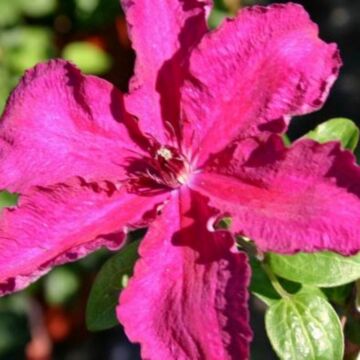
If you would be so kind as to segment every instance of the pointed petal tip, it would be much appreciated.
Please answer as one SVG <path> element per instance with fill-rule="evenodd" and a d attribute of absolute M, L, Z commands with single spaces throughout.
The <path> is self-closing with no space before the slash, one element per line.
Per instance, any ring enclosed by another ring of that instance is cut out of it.
<path fill-rule="evenodd" d="M 356 254 L 360 249 L 360 178 L 360 168 L 356 165 L 354 156 L 350 151 L 342 149 L 339 142 L 320 144 L 310 139 L 297 140 L 290 149 L 285 147 L 279 136 L 273 135 L 267 142 L 258 144 L 244 159 L 236 156 L 236 152 L 227 152 L 228 159 L 224 166 L 213 167 L 194 178 L 191 187 L 210 197 L 212 206 L 232 215 L 232 230 L 242 235 L 250 237 L 263 252 L 270 251 L 289 254 L 300 251 L 309 252 L 329 250 L 337 252 L 346 256 Z M 238 143 L 238 154 L 242 153 L 242 144 Z"/>
<path fill-rule="evenodd" d="M 52 267 L 77 260 L 102 247 L 112 250 L 117 250 L 124 244 L 126 233 L 123 227 L 148 224 L 151 220 L 150 216 L 164 199 L 163 195 L 143 198 L 135 194 L 128 194 L 124 188 L 110 192 L 99 184 L 95 185 L 86 183 L 80 179 L 72 179 L 71 182 L 45 187 L 34 188 L 31 193 L 23 194 L 16 208 L 3 210 L 0 216 L 0 280 L 1 288 L 0 295 L 20 290 L 49 271 Z"/>
<path fill-rule="evenodd" d="M 318 28 L 301 5 L 291 3 L 248 7 L 241 9 L 235 18 L 226 20 L 215 30 L 205 35 L 200 43 L 193 51 L 190 57 L 190 76 L 185 82 L 182 91 L 183 108 L 189 119 L 185 132 L 185 141 L 194 148 L 198 146 L 202 149 L 201 162 L 205 160 L 207 155 L 218 152 L 234 139 L 257 135 L 269 131 L 281 133 L 291 117 L 311 112 L 320 109 L 327 97 L 331 87 L 338 75 L 341 61 L 336 44 L 327 44 L 318 37 Z M 282 126 L 268 126 L 273 122 L 282 118 Z"/>
<path fill-rule="evenodd" d="M 125 235 L 119 233 L 116 240 L 114 236 L 112 239 L 101 237 L 87 244 L 84 244 L 74 248 L 62 254 L 60 254 L 54 258 L 44 263 L 36 269 L 31 271 L 31 273 L 21 273 L 20 269 L 17 275 L 3 280 L 0 278 L 0 297 L 8 295 L 12 293 L 20 291 L 24 289 L 52 270 L 54 267 L 79 260 L 85 257 L 89 254 L 101 248 L 106 248 L 112 251 L 119 250 L 124 243 Z"/>

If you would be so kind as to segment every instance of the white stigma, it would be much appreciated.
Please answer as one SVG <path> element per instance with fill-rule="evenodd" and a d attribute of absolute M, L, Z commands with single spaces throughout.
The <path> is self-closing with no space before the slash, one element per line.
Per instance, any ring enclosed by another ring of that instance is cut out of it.
<path fill-rule="evenodd" d="M 161 156 L 164 160 L 168 161 L 172 159 L 173 156 L 171 150 L 165 147 L 160 147 L 162 148 L 158 149 L 156 154 L 159 156 Z"/>
<path fill-rule="evenodd" d="M 177 180 L 179 183 L 179 184 L 183 185 L 187 183 L 188 177 L 189 176 L 185 173 L 183 173 L 177 176 Z"/>

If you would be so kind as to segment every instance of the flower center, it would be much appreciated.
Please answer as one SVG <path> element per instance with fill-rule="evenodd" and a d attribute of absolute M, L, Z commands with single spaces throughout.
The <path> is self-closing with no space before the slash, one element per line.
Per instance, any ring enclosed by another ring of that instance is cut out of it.
<path fill-rule="evenodd" d="M 149 192 L 160 191 L 166 189 L 174 189 L 186 184 L 190 171 L 190 165 L 186 158 L 175 148 L 170 146 L 162 146 L 158 145 L 152 152 L 152 156 L 148 158 L 141 160 L 140 163 L 135 165 L 135 171 L 130 171 L 130 178 L 129 183 L 131 190 L 144 193 L 145 192 Z"/>

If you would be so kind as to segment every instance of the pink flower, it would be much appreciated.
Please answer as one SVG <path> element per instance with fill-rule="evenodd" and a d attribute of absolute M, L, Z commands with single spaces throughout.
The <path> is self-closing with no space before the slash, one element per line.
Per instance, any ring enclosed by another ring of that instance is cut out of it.
<path fill-rule="evenodd" d="M 316 26 L 301 6 L 293 4 L 243 9 L 235 19 L 226 21 L 218 30 L 209 32 L 205 22 L 211 6 L 207 0 L 123 0 L 134 48 L 137 52 L 135 75 L 131 82 L 130 94 L 124 96 L 105 80 L 81 74 L 72 64 L 59 60 L 39 65 L 27 73 L 11 95 L 1 122 L 0 188 L 20 193 L 20 205 L 3 211 L 0 222 L 0 292 L 4 294 L 23 288 L 55 265 L 74 260 L 101 246 L 117 248 L 123 244 L 126 229 L 150 225 L 140 248 L 141 259 L 137 263 L 134 276 L 121 296 L 117 314 L 131 340 L 141 343 L 143 359 L 247 359 L 251 332 L 248 324 L 247 293 L 250 272 L 245 253 L 236 251 L 233 235 L 226 231 L 215 231 L 212 225 L 221 214 L 233 216 L 232 233 L 243 234 L 253 239 L 260 250 L 287 253 L 298 251 L 332 250 L 348 255 L 360 250 L 360 171 L 350 153 L 341 149 L 336 142 L 321 145 L 309 140 L 298 140 L 290 149 L 284 146 L 279 134 L 284 132 L 291 116 L 308 113 L 321 107 L 338 72 L 340 60 L 336 46 L 320 41 Z"/>

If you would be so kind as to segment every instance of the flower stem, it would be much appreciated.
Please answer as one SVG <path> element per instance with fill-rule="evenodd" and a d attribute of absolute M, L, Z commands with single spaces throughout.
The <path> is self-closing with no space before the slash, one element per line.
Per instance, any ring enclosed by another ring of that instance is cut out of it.
<path fill-rule="evenodd" d="M 240 248 L 244 250 L 248 255 L 248 256 L 257 258 L 258 260 L 262 261 L 262 257 L 260 256 L 259 255 L 256 247 L 252 241 L 249 241 L 249 239 L 239 236 L 236 237 L 237 244 Z"/>
<path fill-rule="evenodd" d="M 277 292 L 283 299 L 286 299 L 290 298 L 291 295 L 283 288 L 275 274 L 273 272 L 271 268 L 266 262 L 265 260 L 261 262 L 261 265 L 263 269 L 269 278 L 272 285 Z"/>
<path fill-rule="evenodd" d="M 236 237 L 238 247 L 239 246 L 242 249 L 247 252 L 248 256 L 256 258 L 260 263 L 263 269 L 267 275 L 273 287 L 280 296 L 284 299 L 288 299 L 292 296 L 283 288 L 278 279 L 267 262 L 266 258 L 266 254 L 259 252 L 253 242 L 246 238 L 239 236 Z"/>

